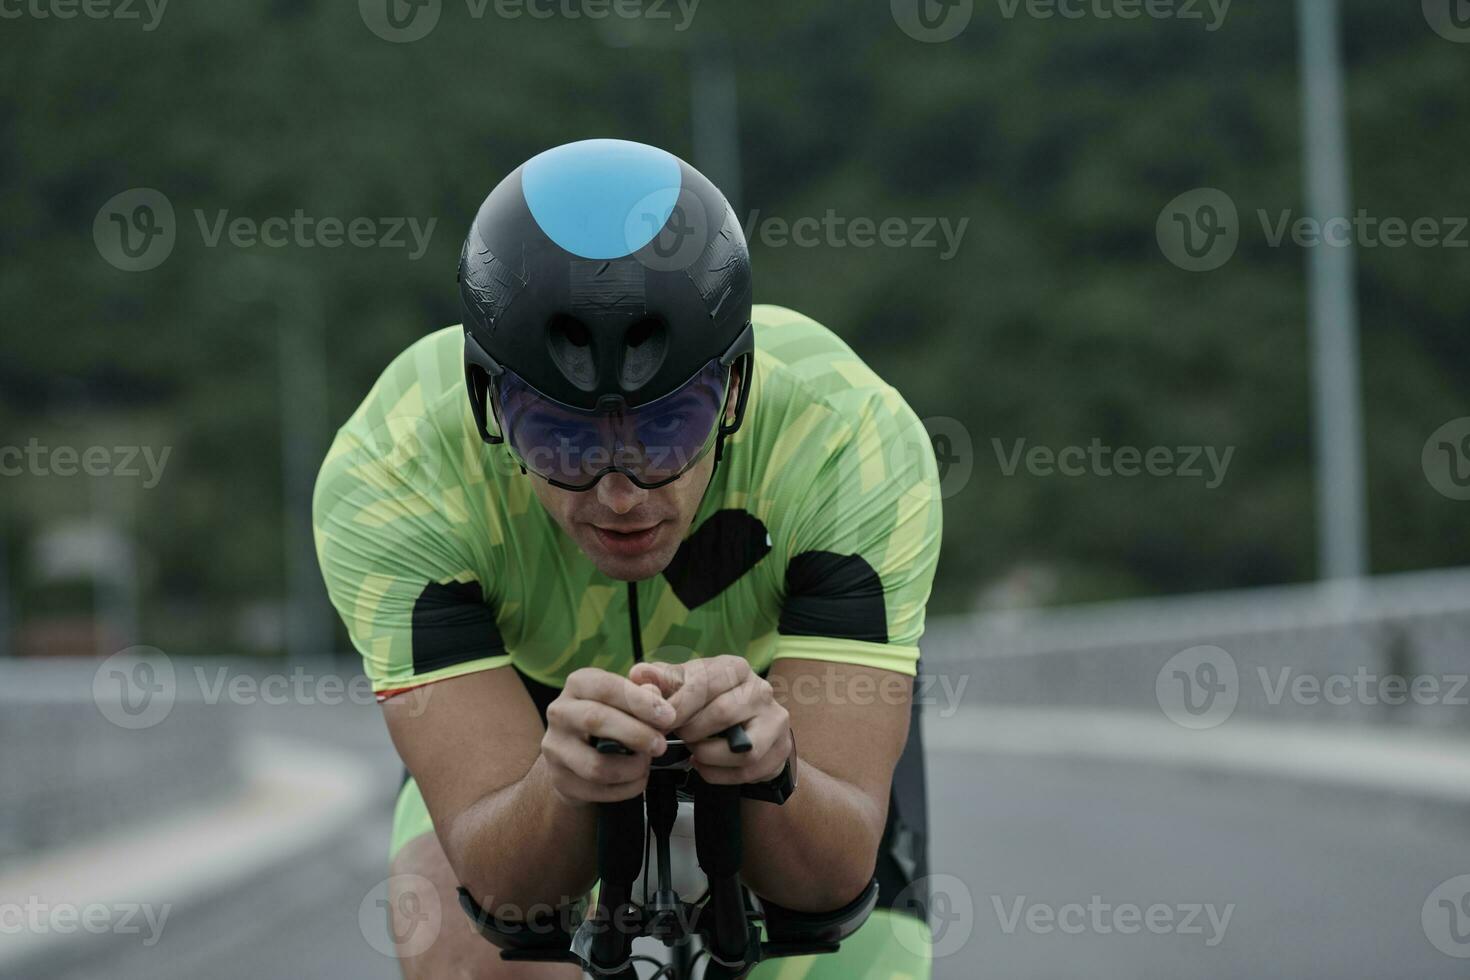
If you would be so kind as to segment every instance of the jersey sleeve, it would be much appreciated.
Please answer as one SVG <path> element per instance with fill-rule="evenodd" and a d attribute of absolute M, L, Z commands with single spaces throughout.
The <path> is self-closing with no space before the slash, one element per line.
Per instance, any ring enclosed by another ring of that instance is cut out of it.
<path fill-rule="evenodd" d="M 801 475 L 804 485 L 786 547 L 785 587 L 774 659 L 793 657 L 849 663 L 915 675 L 928 600 L 940 549 L 942 518 L 936 462 L 923 426 L 893 388 L 885 386 L 841 414 L 848 421 L 840 430 L 806 442 L 806 452 L 817 452 L 824 439 L 828 447 L 817 470 Z"/>
<path fill-rule="evenodd" d="M 426 419 L 412 415 L 372 415 L 372 398 L 337 436 L 318 477 L 313 500 L 314 538 L 326 590 L 362 660 L 375 692 L 383 696 L 420 685 L 511 663 L 498 629 L 490 584 L 483 581 L 483 562 L 476 562 L 464 542 L 463 487 L 456 488 L 454 475 L 446 473 L 448 446 Z"/>

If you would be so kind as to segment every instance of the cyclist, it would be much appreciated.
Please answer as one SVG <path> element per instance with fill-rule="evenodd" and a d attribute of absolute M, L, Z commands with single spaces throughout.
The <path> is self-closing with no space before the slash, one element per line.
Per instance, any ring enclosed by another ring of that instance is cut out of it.
<path fill-rule="evenodd" d="M 789 309 L 753 304 L 747 246 L 730 204 L 700 172 L 660 149 L 621 140 L 587 140 L 544 151 L 510 174 L 485 198 L 466 239 L 458 268 L 466 321 L 419 339 L 392 362 L 338 435 L 322 467 L 313 501 L 316 544 L 329 593 L 361 655 L 408 773 L 396 807 L 391 853 L 394 917 L 442 909 L 437 939 L 401 959 L 406 977 L 577 976 L 575 967 L 504 963 L 454 907 L 460 884 L 500 917 L 585 894 L 596 878 L 596 803 L 637 796 L 671 732 L 694 742 L 697 772 L 710 783 L 762 784 L 787 803 L 744 802 L 744 880 L 763 900 L 802 912 L 841 909 L 877 875 L 880 907 L 835 955 L 816 957 L 805 976 L 928 976 L 924 776 L 911 688 L 942 526 L 934 460 L 921 426 L 904 401 L 828 329 Z M 713 734 L 739 722 L 754 746 L 741 756 Z M 615 738 L 636 751 L 630 757 L 598 754 L 588 736 Z"/>

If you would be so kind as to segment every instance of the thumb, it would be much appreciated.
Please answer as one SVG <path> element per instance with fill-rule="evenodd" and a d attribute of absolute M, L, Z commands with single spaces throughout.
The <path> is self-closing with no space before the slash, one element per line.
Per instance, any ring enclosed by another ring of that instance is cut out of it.
<path fill-rule="evenodd" d="M 642 662 L 634 665 L 629 675 L 629 679 L 636 684 L 653 684 L 658 687 L 662 695 L 667 698 L 681 687 L 682 679 L 676 665 L 646 662 Z"/>

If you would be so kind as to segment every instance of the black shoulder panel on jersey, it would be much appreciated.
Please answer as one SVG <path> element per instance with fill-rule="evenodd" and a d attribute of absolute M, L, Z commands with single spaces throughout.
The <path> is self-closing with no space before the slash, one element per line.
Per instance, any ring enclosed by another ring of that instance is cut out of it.
<path fill-rule="evenodd" d="M 476 581 L 466 583 L 428 584 L 415 603 L 412 616 L 412 649 L 414 674 L 418 675 L 475 660 L 504 653 L 504 643 L 500 634 L 493 609 L 483 601 L 481 586 Z"/>
<path fill-rule="evenodd" d="M 787 596 L 778 627 L 779 633 L 786 635 L 815 636 L 886 643 L 888 639 L 883 586 L 879 575 L 861 555 L 841 555 L 824 551 L 810 551 L 795 556 L 789 562 L 786 575 Z"/>
<path fill-rule="evenodd" d="M 743 510 L 727 509 L 716 512 L 682 543 L 663 574 L 678 598 L 690 610 L 712 599 L 733 584 L 771 551 L 767 527 L 756 517 Z"/>

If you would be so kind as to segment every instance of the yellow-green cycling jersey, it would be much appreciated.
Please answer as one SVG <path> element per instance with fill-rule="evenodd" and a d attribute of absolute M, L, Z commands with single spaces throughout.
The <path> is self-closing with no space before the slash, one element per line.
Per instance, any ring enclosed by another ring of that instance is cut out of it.
<path fill-rule="evenodd" d="M 314 500 L 315 539 L 327 588 L 380 696 L 472 672 L 514 665 L 542 713 L 570 672 L 588 665 L 626 674 L 636 657 L 669 662 L 728 653 L 744 656 L 759 673 L 781 656 L 850 663 L 913 675 L 940 543 L 941 513 L 935 460 L 925 431 L 903 399 L 827 328 L 787 308 L 754 307 L 755 367 L 744 423 L 728 442 L 686 539 L 661 575 L 629 585 L 601 574 L 536 500 L 531 481 L 504 447 L 481 441 L 465 393 L 461 327 L 442 329 L 412 344 L 388 367 L 334 441 L 318 479 Z M 762 963 L 753 977 L 793 980 L 929 977 L 923 752 L 916 716 L 895 779 L 875 873 L 880 885 L 879 909 L 837 954 Z M 434 829 L 416 782 L 406 780 L 395 813 L 393 849 Z"/>
<path fill-rule="evenodd" d="M 925 432 L 906 402 L 829 329 L 787 308 L 758 304 L 753 311 L 756 355 L 745 423 L 727 442 L 688 535 L 664 572 L 630 587 L 601 574 L 536 500 L 530 481 L 503 446 L 482 443 L 464 389 L 461 327 L 446 328 L 418 340 L 393 361 L 335 439 L 318 478 L 314 501 L 315 538 L 325 582 L 377 693 L 385 694 L 509 663 L 540 683 L 560 688 L 570 671 L 590 665 L 626 674 L 639 650 L 646 659 L 672 662 L 728 653 L 742 655 L 760 672 L 781 656 L 843 662 L 913 674 L 940 542 L 941 516 L 935 461 Z"/>

